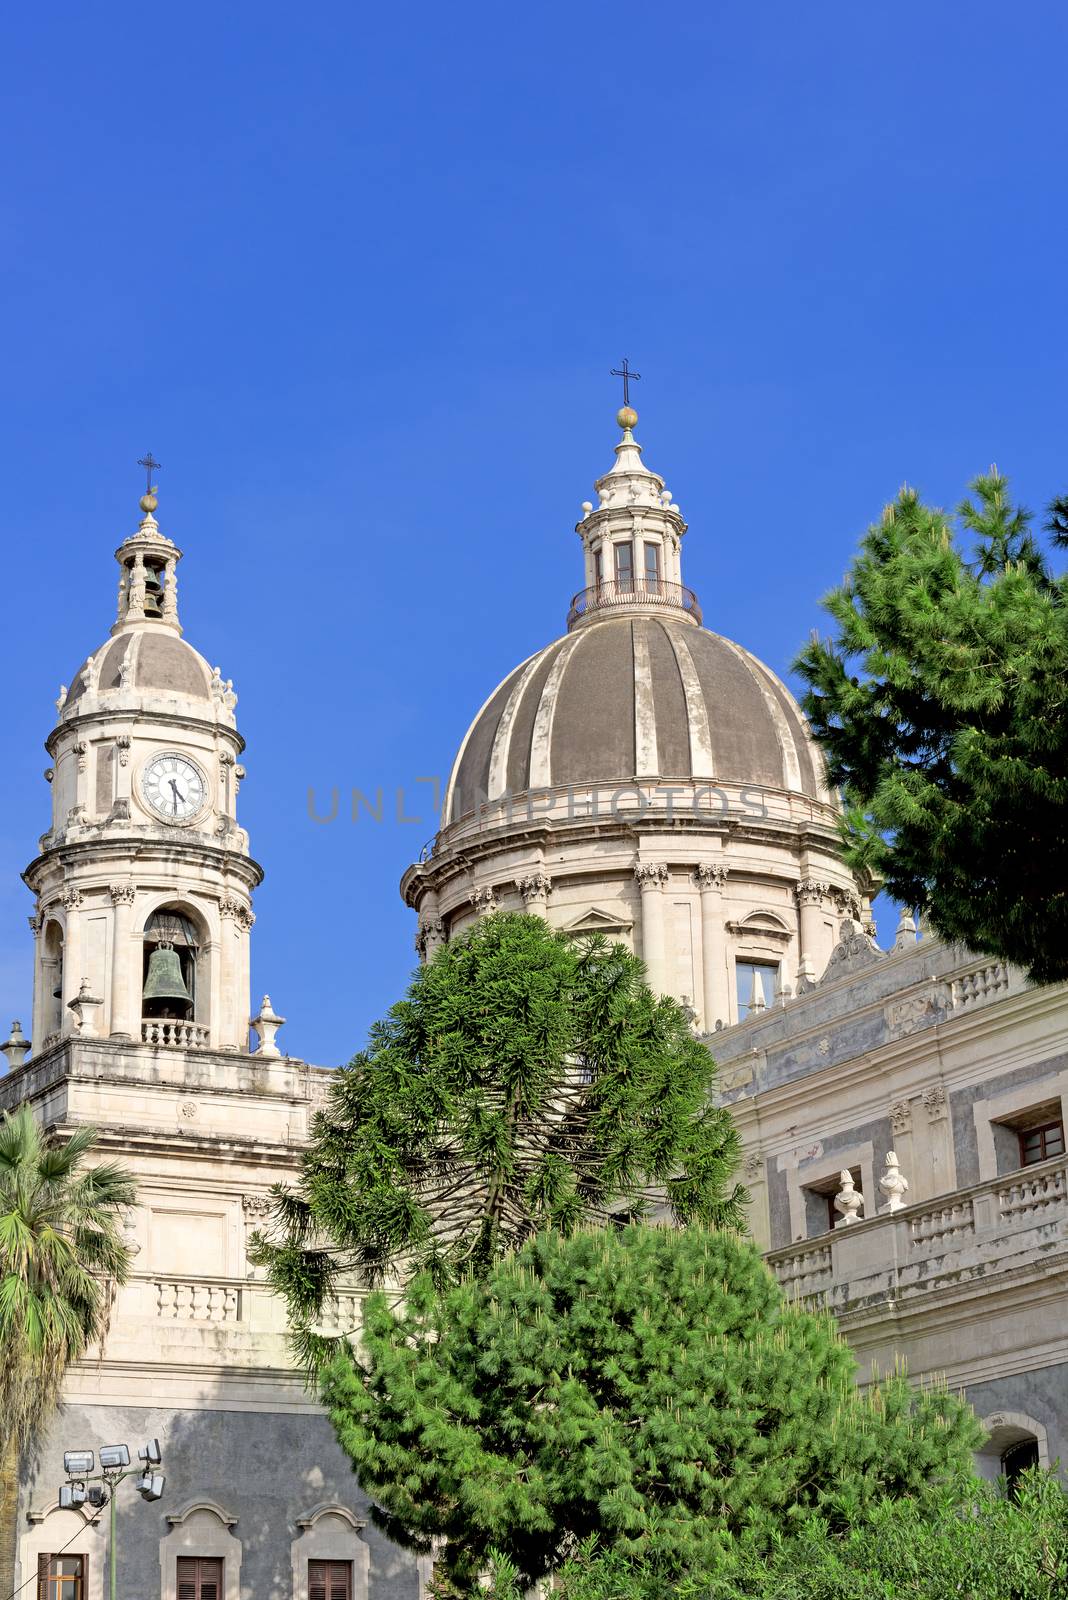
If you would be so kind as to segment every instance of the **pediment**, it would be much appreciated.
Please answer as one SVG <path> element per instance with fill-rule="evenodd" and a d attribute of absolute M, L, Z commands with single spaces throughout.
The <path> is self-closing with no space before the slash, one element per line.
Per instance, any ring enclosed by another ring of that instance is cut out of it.
<path fill-rule="evenodd" d="M 792 931 L 788 924 L 773 911 L 756 910 L 740 920 L 726 923 L 728 930 L 736 936 L 762 937 L 774 940 L 788 940 L 792 935 Z"/>
<path fill-rule="evenodd" d="M 610 912 L 601 908 L 593 907 L 582 913 L 573 921 L 564 925 L 561 930 L 568 935 L 591 933 L 608 933 L 630 932 L 633 926 L 633 919 L 621 908 Z"/>

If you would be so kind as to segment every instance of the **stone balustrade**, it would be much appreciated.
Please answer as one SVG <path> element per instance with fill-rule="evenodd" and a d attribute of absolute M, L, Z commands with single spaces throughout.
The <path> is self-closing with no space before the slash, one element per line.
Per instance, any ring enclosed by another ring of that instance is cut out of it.
<path fill-rule="evenodd" d="M 156 1293 L 157 1317 L 163 1320 L 220 1323 L 236 1323 L 241 1321 L 243 1293 L 240 1287 L 229 1281 L 188 1278 L 158 1278 L 153 1280 Z"/>
<path fill-rule="evenodd" d="M 990 1000 L 1008 991 L 1010 980 L 1009 968 L 1003 962 L 992 962 L 954 978 L 951 984 L 951 1005 L 956 1009 Z"/>
<path fill-rule="evenodd" d="M 151 1018 L 142 1020 L 141 1031 L 142 1042 L 150 1045 L 175 1048 L 209 1048 L 209 1031 L 208 1025 L 176 1019 L 161 1019 Z"/>
<path fill-rule="evenodd" d="M 893 1304 L 899 1308 L 929 1293 L 1030 1270 L 1062 1249 L 1068 1254 L 1068 1158 L 1060 1156 L 1044 1163 L 860 1222 L 768 1253 L 767 1262 L 788 1295 L 811 1307 L 824 1306 L 843 1316 Z"/>

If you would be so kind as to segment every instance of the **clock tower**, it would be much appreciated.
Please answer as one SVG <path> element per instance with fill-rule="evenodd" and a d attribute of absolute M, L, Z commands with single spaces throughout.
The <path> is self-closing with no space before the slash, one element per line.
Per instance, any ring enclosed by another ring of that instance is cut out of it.
<path fill-rule="evenodd" d="M 36 897 L 32 1044 L 35 1056 L 66 1037 L 99 1038 L 156 1046 L 247 1052 L 249 1037 L 249 938 L 252 925 L 251 894 L 263 877 L 235 813 L 244 743 L 236 728 L 234 688 L 183 639 L 178 613 L 176 572 L 181 553 L 156 523 L 156 492 L 151 486 L 140 501 L 141 523 L 116 551 L 119 573 L 117 617 L 108 640 L 84 662 L 57 700 L 58 722 L 47 740 L 52 822 L 23 878 Z"/>

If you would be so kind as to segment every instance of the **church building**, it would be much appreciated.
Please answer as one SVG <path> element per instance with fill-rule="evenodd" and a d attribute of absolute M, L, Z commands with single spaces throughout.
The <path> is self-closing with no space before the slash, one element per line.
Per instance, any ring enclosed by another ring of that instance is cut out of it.
<path fill-rule="evenodd" d="M 421 959 L 492 910 L 526 910 L 573 937 L 601 930 L 639 953 L 655 988 L 678 998 L 712 1051 L 743 1142 L 752 1231 L 787 1292 L 835 1312 L 866 1373 L 903 1357 L 917 1380 L 943 1373 L 972 1400 L 988 1432 L 978 1466 L 990 1476 L 1068 1455 L 1068 1178 L 1063 1131 L 1068 1081 L 1068 991 L 1031 988 L 1005 964 L 946 946 L 903 916 L 892 950 L 878 949 L 870 904 L 840 857 L 837 798 L 794 696 L 745 646 L 709 631 L 682 571 L 686 523 L 663 479 L 644 465 L 633 409 L 623 407 L 614 463 L 581 509 L 579 580 L 564 634 L 515 668 L 488 697 L 458 748 L 433 846 L 401 879 Z M 270 1185 L 291 1178 L 330 1075 L 280 1048 L 281 1019 L 265 996 L 253 1015 L 248 984 L 253 893 L 263 877 L 237 816 L 243 751 L 232 684 L 182 637 L 177 598 L 178 549 L 160 530 L 151 488 L 137 530 L 118 548 L 118 615 L 107 640 L 75 673 L 48 738 L 51 820 L 24 878 L 33 895 L 34 995 L 30 1039 L 16 1022 L 6 1043 L 0 1109 L 27 1102 L 49 1128 L 98 1127 L 101 1153 L 132 1168 L 139 1188 L 126 1228 L 135 1257 L 103 1350 L 70 1373 L 63 1413 L 25 1462 L 18 1512 L 18 1584 L 35 1577 L 48 1600 L 104 1600 L 104 1528 L 88 1508 L 59 1505 L 63 1450 L 160 1439 L 167 1485 L 157 1504 L 119 1493 L 121 1572 L 125 1592 L 168 1600 L 420 1600 L 428 1568 L 380 1534 L 328 1423 L 287 1358 L 284 1310 L 248 1261 L 247 1237 L 266 1217 Z M 329 1309 L 332 1332 L 357 1325 L 357 1297 L 342 1295 Z"/>

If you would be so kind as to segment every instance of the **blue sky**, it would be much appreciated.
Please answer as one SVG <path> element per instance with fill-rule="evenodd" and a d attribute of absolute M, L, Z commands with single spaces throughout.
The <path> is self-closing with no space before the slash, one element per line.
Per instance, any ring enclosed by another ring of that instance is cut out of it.
<path fill-rule="evenodd" d="M 0 874 L 0 1022 L 30 1013 L 30 896 L 18 879 L 48 821 L 44 741 L 58 685 L 106 635 L 114 609 L 113 549 L 134 526 L 144 450 L 162 459 L 160 524 L 185 549 L 180 598 L 187 638 L 234 679 L 247 749 L 241 816 L 268 877 L 257 898 L 253 982 L 287 1017 L 289 1050 L 325 1065 L 347 1059 L 408 979 L 414 927 L 395 884 L 436 825 L 421 777 L 445 773 L 469 720 L 499 677 L 562 630 L 569 595 L 583 582 L 574 524 L 594 478 L 611 465 L 617 388 L 607 373 L 625 353 L 639 370 L 640 439 L 689 520 L 684 577 L 700 593 L 706 620 L 785 672 L 865 527 L 905 478 L 936 503 L 954 504 L 969 477 L 995 460 L 1033 507 L 1068 489 L 1065 441 L 1066 245 L 1064 80 L 1068 13 L 1050 4 L 635 4 L 285 5 L 20 6 L 7 15 L 0 76 L 3 501 L 7 707 Z M 384 792 L 386 819 L 314 825 L 306 802 L 334 787 Z"/>

